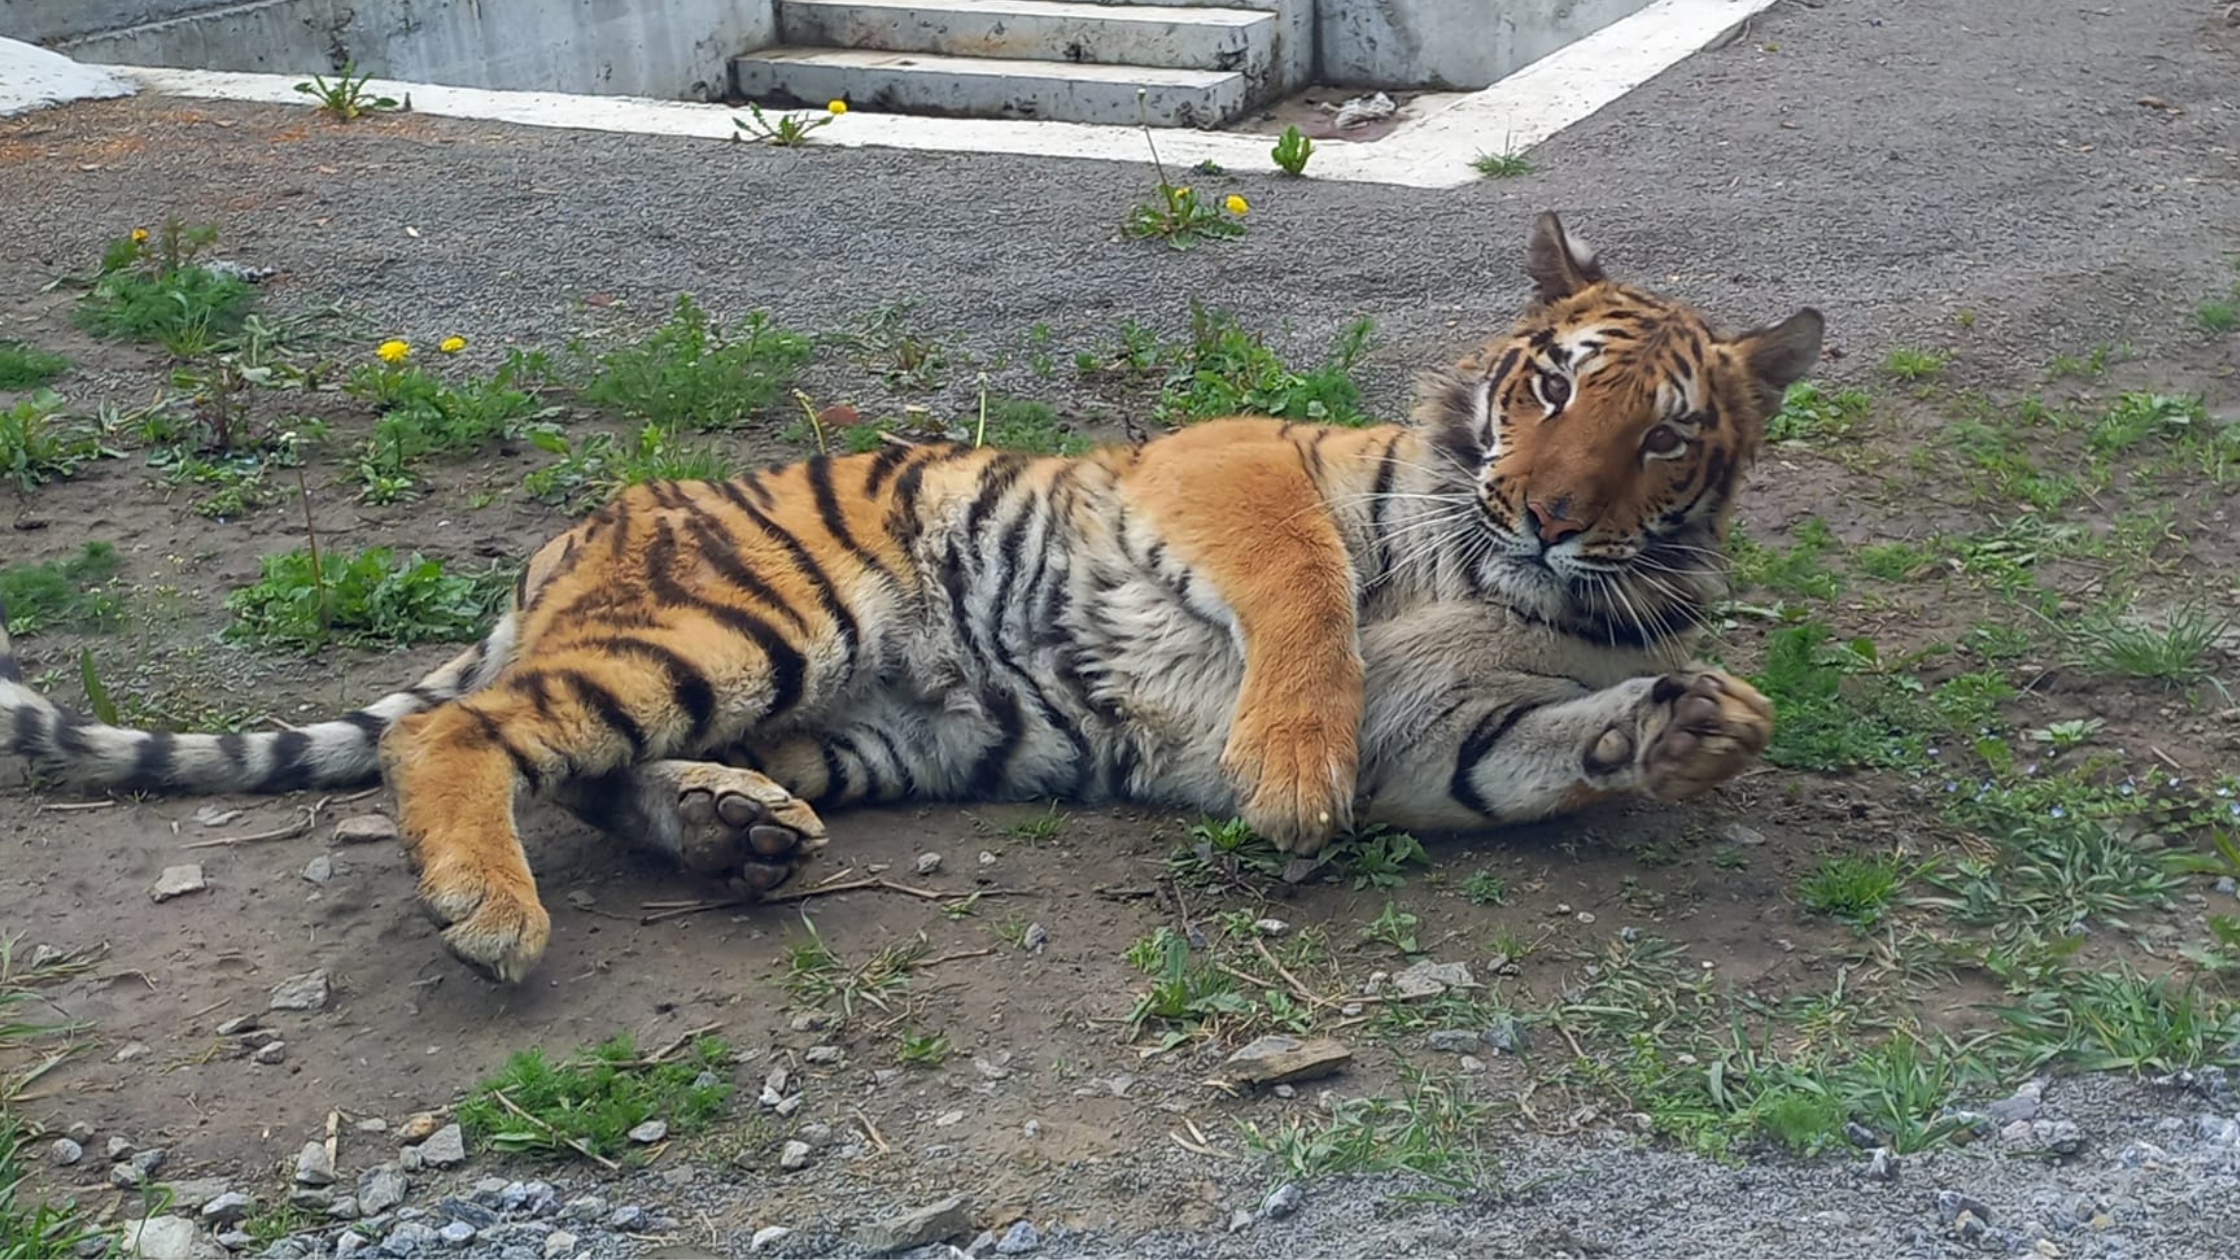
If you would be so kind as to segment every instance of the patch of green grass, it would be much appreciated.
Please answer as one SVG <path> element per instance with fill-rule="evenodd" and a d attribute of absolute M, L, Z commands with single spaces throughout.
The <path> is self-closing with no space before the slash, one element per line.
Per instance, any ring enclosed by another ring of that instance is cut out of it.
<path fill-rule="evenodd" d="M 1825 623 L 1808 622 L 1778 628 L 1768 635 L 1764 666 L 1751 681 L 1773 701 L 1779 718 L 1766 756 L 1771 763 L 1788 768 L 1828 772 L 1906 764 L 1917 758 L 1928 733 L 1919 701 L 1879 673 L 1879 658 L 1873 643 L 1863 637 L 1838 643 Z"/>
<path fill-rule="evenodd" d="M 0 604 L 5 604 L 8 634 L 27 635 L 52 630 L 105 630 L 113 628 L 121 616 L 122 602 L 108 586 L 121 564 L 112 543 L 87 542 L 80 553 L 57 560 L 34 563 L 24 562 L 0 566 Z"/>
<path fill-rule="evenodd" d="M 914 967 L 928 954 L 929 944 L 923 933 L 910 940 L 878 950 L 862 963 L 851 965 L 844 962 L 824 940 L 813 922 L 804 914 L 802 922 L 807 934 L 801 939 L 788 942 L 785 987 L 796 1000 L 821 1007 L 837 999 L 844 1017 L 853 1018 L 859 1003 L 885 1010 L 890 999 L 900 995 L 908 988 Z"/>
<path fill-rule="evenodd" d="M 2202 430 L 2207 420 L 2205 401 L 2199 396 L 2166 395 L 2139 391 L 2127 391 L 2103 414 L 2088 436 L 2088 447 L 2098 454 L 2115 454 L 2132 448 L 2152 437 L 2172 438 Z"/>
<path fill-rule="evenodd" d="M 720 1114 L 732 1090 L 729 1078 L 733 1055 L 729 1046 L 714 1037 L 701 1037 L 671 1057 L 657 1062 L 641 1056 L 629 1034 L 624 1033 L 557 1064 L 536 1048 L 514 1054 L 501 1072 L 481 1082 L 455 1112 L 462 1127 L 491 1149 L 562 1157 L 583 1153 L 636 1162 L 644 1157 L 627 1136 L 630 1129 L 653 1118 L 665 1121 L 673 1133 L 690 1134 Z"/>
<path fill-rule="evenodd" d="M 897 1060 L 907 1066 L 920 1067 L 938 1067 L 954 1052 L 949 1038 L 943 1033 L 922 1033 L 906 1029 L 898 1033 Z"/>
<path fill-rule="evenodd" d="M 1042 455 L 1081 455 L 1090 449 L 1091 442 L 1065 424 L 1050 405 L 1035 401 L 1009 397 L 991 397 L 987 400 L 984 426 L 975 432 L 989 446 Z"/>
<path fill-rule="evenodd" d="M 2233 613 L 2213 606 L 2190 604 L 2173 609 L 2157 623 L 2111 606 L 2094 609 L 2070 628 L 2067 635 L 2081 665 L 2096 673 L 2182 685 L 2208 678 L 2212 672 L 2211 659 L 2224 633 L 2233 623 Z"/>
<path fill-rule="evenodd" d="M 1898 582 L 1910 581 L 1920 576 L 1938 563 L 1938 558 L 1932 553 L 1906 541 L 1864 545 L 1853 553 L 1858 568 L 1869 576 L 1883 581 Z"/>
<path fill-rule="evenodd" d="M 2172 1072 L 2212 1065 L 2240 1067 L 2240 1004 L 2172 976 L 2148 977 L 2121 966 L 2116 970 L 2064 969 L 1995 1011 L 2006 1026 L 1999 1045 L 2030 1072 L 2051 1064 L 2084 1071 Z"/>
<path fill-rule="evenodd" d="M 1863 426 L 1869 414 L 1870 400 L 1865 391 L 1851 387 L 1830 393 L 1814 382 L 1800 381 L 1788 387 L 1780 408 L 1766 423 L 1765 437 L 1768 442 L 1801 441 L 1835 441 L 1855 436 Z"/>
<path fill-rule="evenodd" d="M 1240 819 L 1217 820 L 1207 819 L 1191 826 L 1188 843 L 1168 856 L 1167 869 L 1172 876 L 1198 888 L 1219 890 L 1237 887 L 1256 879 L 1276 878 L 1285 868 L 1287 859 L 1274 845 L 1251 831 Z"/>
<path fill-rule="evenodd" d="M 306 550 L 264 556 L 259 581 L 228 594 L 224 607 L 236 617 L 223 633 L 226 638 L 309 650 L 331 643 L 360 647 L 401 647 L 423 642 L 465 642 L 484 635 L 510 598 L 513 574 L 500 565 L 478 573 L 447 573 L 442 562 L 416 553 L 400 561 L 389 547 L 375 547 L 356 554 L 321 553 L 316 570 Z"/>
<path fill-rule="evenodd" d="M 30 1178 L 28 1153 L 34 1138 L 12 1114 L 0 1114 L 0 1255 L 15 1260 L 73 1260 L 84 1257 L 105 1257 L 117 1254 L 115 1240 L 95 1227 L 90 1212 L 71 1199 L 54 1201 L 32 1198 L 26 1184 Z"/>
<path fill-rule="evenodd" d="M 876 372 L 892 390 L 914 390 L 939 386 L 950 366 L 947 352 L 938 341 L 907 326 L 913 303 L 884 304 L 861 316 L 849 327 L 820 335 L 820 340 L 839 347 L 859 363 Z"/>
<path fill-rule="evenodd" d="M 2096 379 L 2104 374 L 2111 363 L 2127 360 L 2132 352 L 2128 344 L 2101 343 L 2081 355 L 2058 353 L 2049 361 L 2047 371 L 2049 376 L 2055 378 L 2069 377 L 2083 379 Z"/>
<path fill-rule="evenodd" d="M 87 463 L 108 453 L 97 435 L 85 427 L 57 420 L 64 408 L 64 400 L 52 391 L 41 389 L 0 411 L 0 476 L 13 481 L 21 494 L 27 495 L 40 484 L 69 477 Z"/>
<path fill-rule="evenodd" d="M 1465 1080 L 1439 1077 L 1412 1065 L 1402 1065 L 1403 1095 L 1343 1099 L 1326 1115 L 1286 1122 L 1269 1132 L 1250 1120 L 1242 1122 L 1247 1145 L 1264 1155 L 1272 1165 L 1271 1181 L 1307 1182 L 1343 1174 L 1411 1172 L 1455 1191 L 1493 1188 L 1499 1177 L 1498 1163 L 1483 1144 L 1489 1105 L 1471 1099 Z"/>
<path fill-rule="evenodd" d="M 1483 178 L 1506 178 L 1527 175 L 1536 169 L 1526 154 L 1511 151 L 1500 153 L 1482 153 L 1470 163 Z"/>
<path fill-rule="evenodd" d="M 1993 787 L 1958 796 L 1949 811 L 1987 840 L 1988 850 L 1966 854 L 1925 870 L 1923 877 L 1943 895 L 1920 898 L 1922 904 L 1942 908 L 1962 924 L 1992 928 L 2002 940 L 2059 938 L 2097 924 L 2125 928 L 2142 912 L 2169 908 L 2184 882 L 2169 855 L 2147 850 L 2118 836 L 2102 819 L 2087 816 L 2091 805 L 2078 785 L 2054 779 L 2003 790 Z"/>
<path fill-rule="evenodd" d="M 1190 341 L 1168 359 L 1172 364 L 1154 413 L 1160 423 L 1174 425 L 1240 413 L 1358 426 L 1373 422 L 1360 406 L 1360 389 L 1350 374 L 1368 348 L 1374 324 L 1365 317 L 1350 323 L 1321 363 L 1302 371 L 1291 368 L 1260 336 L 1244 328 L 1233 313 L 1211 312 L 1194 304 Z"/>
<path fill-rule="evenodd" d="M 45 351 L 20 340 L 0 339 L 0 390 L 19 390 L 45 385 L 70 368 L 70 360 L 64 356 Z"/>
<path fill-rule="evenodd" d="M 1949 359 L 1945 353 L 1914 348 L 1894 348 L 1886 355 L 1883 365 L 1885 371 L 1899 379 L 1912 382 L 1932 381 L 1941 374 Z"/>
<path fill-rule="evenodd" d="M 1472 905 L 1502 905 L 1508 902 L 1510 893 L 1505 880 L 1489 871 L 1481 869 L 1472 873 L 1464 883 L 1463 892 Z"/>
<path fill-rule="evenodd" d="M 1416 932 L 1419 924 L 1418 916 L 1400 909 L 1397 904 L 1388 900 L 1377 917 L 1359 929 L 1360 939 L 1371 944 L 1385 946 L 1404 956 L 1411 956 L 1422 953 Z"/>
<path fill-rule="evenodd" d="M 2240 328 L 2240 306 L 2230 300 L 2212 299 L 2201 302 L 2195 312 L 2197 325 L 2206 333 L 2213 335 L 2228 334 Z"/>
<path fill-rule="evenodd" d="M 737 475 L 741 465 L 717 443 L 684 441 L 660 425 L 646 424 L 620 437 L 597 431 L 572 442 L 554 425 L 538 425 L 527 431 L 530 442 L 538 449 L 557 456 L 555 462 L 524 475 L 523 488 L 531 497 L 576 512 L 604 503 L 626 487 L 650 480 L 723 480 Z"/>
<path fill-rule="evenodd" d="M 1188 939 L 1163 925 L 1150 936 L 1135 941 L 1124 954 L 1130 965 L 1151 978 L 1147 990 L 1139 995 L 1126 1020 L 1131 1035 L 1139 1034 L 1147 1024 L 1163 1025 L 1162 1045 L 1171 1046 L 1182 1042 L 1204 1030 L 1205 1024 L 1227 1018 L 1243 1021 L 1254 1013 L 1252 1001 L 1237 991 L 1234 980 L 1211 963 L 1192 960 Z"/>
<path fill-rule="evenodd" d="M 1743 589 L 1758 588 L 1806 598 L 1833 599 L 1842 592 L 1842 575 L 1826 565 L 1824 556 L 1837 545 L 1825 522 L 1817 517 L 1808 517 L 1793 530 L 1793 544 L 1785 549 L 1768 546 L 1746 536 L 1738 527 L 1730 534 L 1728 549 L 1736 580 Z"/>
<path fill-rule="evenodd" d="M 1044 813 L 1006 828 L 1004 833 L 1011 838 L 1030 844 L 1040 844 L 1055 840 L 1059 835 L 1068 816 L 1060 812 L 1059 804 L 1053 801 Z"/>
<path fill-rule="evenodd" d="M 73 311 L 73 322 L 93 335 L 104 338 L 162 342 L 181 356 L 207 349 L 212 342 L 239 330 L 254 298 L 250 285 L 239 277 L 194 261 L 195 256 L 218 239 L 215 226 L 188 228 L 174 218 L 153 236 L 143 233 L 110 242 L 98 271 Z"/>
<path fill-rule="evenodd" d="M 251 1236 L 260 1247 L 267 1247 L 283 1238 L 313 1231 L 323 1223 L 307 1211 L 276 1197 L 269 1201 L 261 1201 L 240 1223 L 241 1230 Z"/>
<path fill-rule="evenodd" d="M 1354 889 L 1388 889 L 1405 885 L 1407 868 L 1412 865 L 1429 865 L 1429 858 L 1423 846 L 1413 835 L 1379 826 L 1339 837 L 1324 850 L 1322 865 L 1333 866 L 1342 875 L 1350 878 Z"/>
<path fill-rule="evenodd" d="M 1245 234 L 1244 199 L 1234 194 L 1218 199 L 1191 186 L 1172 184 L 1162 177 L 1153 190 L 1152 200 L 1131 205 L 1122 223 L 1123 234 L 1134 238 L 1163 240 L 1177 251 L 1192 249 L 1205 241 L 1236 238 Z"/>
<path fill-rule="evenodd" d="M 393 501 L 399 487 L 411 486 L 414 467 L 430 457 L 454 457 L 470 454 L 498 439 L 518 434 L 526 423 L 541 414 L 535 397 L 517 386 L 520 361 L 511 359 L 490 379 L 450 384 L 418 367 L 363 365 L 346 384 L 346 391 L 377 403 L 383 411 L 358 453 L 359 475 L 374 501 Z"/>
<path fill-rule="evenodd" d="M 1808 911 L 1834 918 L 1865 931 L 1879 922 L 1906 878 L 1897 857 L 1890 855 L 1864 857 L 1848 854 L 1825 855 L 1811 872 L 1798 883 L 1798 900 Z"/>
<path fill-rule="evenodd" d="M 808 338 L 777 325 L 766 312 L 752 312 L 730 333 L 720 329 L 690 295 L 679 295 L 671 319 L 635 343 L 600 353 L 593 359 L 581 395 L 586 402 L 668 430 L 713 431 L 735 429 L 764 416 L 779 402 L 794 373 L 808 362 L 814 351 Z"/>

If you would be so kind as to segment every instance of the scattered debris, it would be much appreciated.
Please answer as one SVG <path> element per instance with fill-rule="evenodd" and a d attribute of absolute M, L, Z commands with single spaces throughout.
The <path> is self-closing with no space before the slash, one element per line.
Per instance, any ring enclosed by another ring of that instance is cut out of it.
<path fill-rule="evenodd" d="M 927 852 L 919 855 L 916 860 L 915 867 L 916 873 L 921 876 L 927 876 L 937 873 L 941 868 L 943 861 L 942 855 L 936 852 Z"/>

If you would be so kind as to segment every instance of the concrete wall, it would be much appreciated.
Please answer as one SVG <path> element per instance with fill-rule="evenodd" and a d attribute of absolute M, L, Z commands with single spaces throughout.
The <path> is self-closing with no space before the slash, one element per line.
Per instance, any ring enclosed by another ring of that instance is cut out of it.
<path fill-rule="evenodd" d="M 1487 86 L 1515 70 L 1644 7 L 1650 0 L 1317 0 L 1320 80 L 1331 85 L 1434 90 L 1475 90 Z"/>
<path fill-rule="evenodd" d="M 0 26 L 0 33 L 48 44 L 82 61 L 283 73 L 331 72 L 350 59 L 371 75 L 454 86 L 580 92 L 699 100 L 720 97 L 727 83 L 727 58 L 772 42 L 775 32 L 772 0 L 247 0 L 0 0 L 19 33 Z"/>

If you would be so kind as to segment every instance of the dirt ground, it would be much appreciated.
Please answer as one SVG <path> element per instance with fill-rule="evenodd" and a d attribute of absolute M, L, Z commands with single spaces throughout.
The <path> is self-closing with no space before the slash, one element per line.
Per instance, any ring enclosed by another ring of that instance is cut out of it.
<path fill-rule="evenodd" d="M 460 370 L 489 369 L 502 351 L 642 331 L 685 291 L 730 317 L 757 306 L 812 329 L 905 297 L 953 362 L 940 387 L 906 394 L 829 350 L 801 378 L 816 400 L 965 415 L 978 373 L 1101 436 L 1141 420 L 1156 392 L 1074 379 L 1073 351 L 1110 352 L 1125 318 L 1174 334 L 1194 299 L 1238 311 L 1297 363 L 1365 313 L 1380 331 L 1361 377 L 1371 411 L 1401 414 L 1409 376 L 1499 329 L 1522 292 L 1516 257 L 1531 210 L 1557 206 L 1618 272 L 1687 296 L 1732 322 L 1772 320 L 1809 301 L 1832 322 L 1823 382 L 1869 390 L 1874 420 L 1858 439 L 1771 451 L 1741 511 L 1750 538 L 1780 548 L 1817 517 L 1842 549 L 1984 529 L 2016 505 L 1977 493 L 1940 441 L 1977 398 L 2032 393 L 2087 411 L 2135 390 L 2199 394 L 2212 422 L 2240 416 L 2240 342 L 2196 326 L 2195 307 L 2240 279 L 2240 34 L 2206 3 L 2042 13 L 2034 0 L 1975 5 L 1963 24 L 1925 0 L 1786 6 L 1532 155 L 1540 173 L 1447 194 L 1250 180 L 1251 234 L 1183 255 L 1117 237 L 1119 214 L 1150 182 L 1134 168 L 868 152 L 787 152 L 506 128 L 407 115 L 334 128 L 303 110 L 155 99 L 85 104 L 0 125 L 0 332 L 70 356 L 72 410 L 139 407 L 168 388 L 162 351 L 92 340 L 69 323 L 75 292 L 48 282 L 90 268 L 104 240 L 168 214 L 220 224 L 222 256 L 277 271 L 259 289 L 268 311 L 347 307 L 334 354 L 362 358 L 382 336 L 469 336 Z M 1828 853 L 1968 853 L 1927 778 L 1760 769 L 1686 809 L 1623 805 L 1501 836 L 1426 838 L 1432 861 L 1390 892 L 1337 882 L 1173 891 L 1161 878 L 1195 818 L 1049 807 L 869 810 L 831 817 L 832 847 L 810 883 L 879 872 L 940 897 L 870 890 L 646 921 L 650 905 L 718 895 L 537 805 L 523 815 L 554 938 L 535 978 L 515 990 L 487 985 L 445 956 L 394 844 L 332 845 L 337 820 L 390 808 L 386 799 L 93 799 L 33 790 L 12 762 L 0 774 L 0 930 L 32 946 L 100 952 L 92 971 L 41 993 L 88 1030 L 82 1049 L 36 1084 L 20 1114 L 170 1148 L 171 1170 L 272 1186 L 333 1113 L 389 1120 L 446 1104 L 526 1046 L 563 1050 L 631 1031 L 642 1048 L 710 1028 L 742 1051 L 740 1115 L 663 1159 L 740 1180 L 688 1234 L 713 1247 L 768 1223 L 851 1218 L 969 1181 L 991 1226 L 1028 1214 L 1123 1238 L 1154 1229 L 1220 1231 L 1237 1203 L 1238 1122 L 1279 1125 L 1312 1099 L 1226 1098 L 1202 1085 L 1233 1044 L 1209 1037 L 1160 1054 L 1125 1025 L 1145 978 L 1122 957 L 1136 939 L 1240 909 L 1326 932 L 1349 987 L 1396 963 L 1359 931 L 1391 902 L 1417 916 L 1426 955 L 1470 964 L 1519 1012 L 1564 1003 L 1622 932 L 1656 933 L 1721 982 L 1769 1003 L 1825 990 L 1859 963 L 1860 933 L 1798 904 L 1797 883 Z M 224 596 L 304 534 L 296 497 L 230 520 L 197 515 L 129 449 L 9 502 L 0 562 L 56 560 L 103 540 L 122 554 L 128 627 L 112 634 L 29 634 L 19 644 L 34 682 L 77 704 L 77 653 L 89 648 L 112 694 L 184 724 L 291 722 L 371 698 L 449 656 L 452 646 L 297 656 L 221 642 Z M 319 535 L 332 546 L 416 548 L 466 566 L 520 558 L 569 518 L 519 489 L 551 456 L 522 441 L 434 467 L 428 495 L 387 507 L 350 497 L 348 449 L 373 418 L 343 403 L 307 473 Z M 2097 717 L 2123 771 L 2209 783 L 2240 766 L 2240 651 L 2228 634 L 2187 689 L 2091 672 L 2040 642 L 2012 665 L 2014 731 Z M 775 1175 L 766 1154 L 785 1133 L 751 1100 L 764 1072 L 835 1036 L 803 1025 L 782 981 L 805 915 L 843 959 L 924 937 L 932 957 L 901 1003 L 848 1026 L 845 1064 L 815 1067 L 801 1117 L 876 1135 L 893 1153 L 831 1177 Z M 2191 594 L 2240 607 L 2240 504 L 2233 481 L 2138 472 L 2062 509 L 2099 532 L 2159 504 L 2165 532 L 2124 575 L 2145 609 Z M 1954 582 L 1852 584 L 1817 613 L 1893 658 L 2020 613 Z M 220 1053 L 219 1023 L 262 1010 L 273 984 L 318 968 L 336 987 L 324 1013 L 267 1015 L 288 1046 L 277 1067 Z M 2093 949 L 2168 966 L 2220 894 L 2207 881 Z M 1358 1051 L 1341 1087 L 1355 1097 L 1398 1092 L 1421 1038 L 1373 1036 L 1365 1014 L 1329 1024 Z M 1997 985 L 1969 973 L 1909 993 L 1929 1027 L 1970 1025 Z M 1507 1115 L 1498 1132 L 1567 1133 L 1620 1118 L 1588 1094 L 1560 1093 L 1558 1114 Z M 2117 562 L 2084 555 L 2048 560 L 2036 580 L 2085 609 Z M 943 1030 L 957 1051 L 944 1067 L 883 1080 L 899 1029 Z M 1533 1098 L 1533 1065 L 1492 1055 L 1478 1084 L 1489 1097 Z M 1935 346 L 1950 359 L 1930 385 L 1891 379 L 1886 353 Z M 2104 376 L 2048 384 L 2047 362 L 2127 342 Z M 49 1180 L 109 1212 L 125 1207 L 93 1161 Z M 1730 660 L 1754 666 L 1772 620 L 1744 615 L 1724 636 Z M 166 867 L 197 861 L 208 889 L 157 904 L 148 893 Z M 754 459 L 801 453 L 776 424 L 730 438 Z M 392 1156 L 393 1142 L 345 1134 L 345 1174 Z M 1507 904 L 1475 905 L 1462 889 L 1481 870 L 1507 882 Z M 618 431 L 615 419 L 579 410 L 569 432 Z M 1059 368 L 1030 368 L 1041 324 Z"/>

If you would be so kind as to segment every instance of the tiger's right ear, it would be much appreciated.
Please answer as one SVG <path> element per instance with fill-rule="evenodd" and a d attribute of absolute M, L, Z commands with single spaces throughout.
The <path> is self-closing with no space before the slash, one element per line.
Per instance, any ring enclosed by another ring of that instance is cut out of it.
<path fill-rule="evenodd" d="M 1526 269 L 1542 302 L 1551 302 L 1570 296 L 1608 278 L 1596 261 L 1593 251 L 1582 242 L 1567 235 L 1554 211 L 1543 211 L 1536 217 L 1528 239 Z"/>

